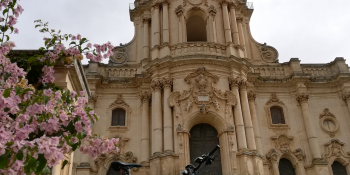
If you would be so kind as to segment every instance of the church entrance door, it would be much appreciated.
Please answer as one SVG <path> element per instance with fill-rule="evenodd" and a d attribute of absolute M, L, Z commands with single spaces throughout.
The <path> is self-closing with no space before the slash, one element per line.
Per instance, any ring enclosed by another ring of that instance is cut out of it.
<path fill-rule="evenodd" d="M 198 124 L 193 127 L 190 132 L 191 137 L 190 138 L 190 156 L 191 164 L 195 165 L 196 166 L 198 164 L 194 163 L 194 159 L 204 154 L 206 154 L 210 152 L 215 146 L 219 144 L 218 133 L 215 128 L 208 124 Z M 219 150 L 214 153 L 214 156 L 217 156 L 214 161 L 212 165 L 207 166 L 207 168 L 202 170 L 198 175 L 222 175 L 221 160 L 220 154 L 220 150 Z"/>

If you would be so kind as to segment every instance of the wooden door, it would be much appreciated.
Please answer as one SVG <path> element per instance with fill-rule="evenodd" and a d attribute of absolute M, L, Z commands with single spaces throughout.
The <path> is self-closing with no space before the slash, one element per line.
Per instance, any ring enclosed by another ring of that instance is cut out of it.
<path fill-rule="evenodd" d="M 219 144 L 219 141 L 218 134 L 215 128 L 208 124 L 198 124 L 193 127 L 190 132 L 191 135 L 190 140 L 190 156 L 191 164 L 195 165 L 196 166 L 198 164 L 194 163 L 195 158 L 208 153 L 217 145 Z M 217 156 L 214 161 L 213 164 L 208 166 L 196 175 L 222 175 L 221 159 L 220 154 L 220 150 L 219 150 L 214 153 L 214 156 Z"/>

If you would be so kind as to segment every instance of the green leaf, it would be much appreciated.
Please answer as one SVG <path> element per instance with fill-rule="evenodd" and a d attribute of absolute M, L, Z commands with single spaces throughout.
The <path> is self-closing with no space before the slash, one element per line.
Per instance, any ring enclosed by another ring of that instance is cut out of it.
<path fill-rule="evenodd" d="M 11 93 L 11 89 L 6 89 L 3 94 L 4 97 L 7 98 L 9 97 Z"/>
<path fill-rule="evenodd" d="M 20 87 L 16 87 L 16 95 L 20 94 L 22 92 L 22 88 Z"/>
<path fill-rule="evenodd" d="M 8 42 L 9 40 L 9 36 L 7 35 L 5 35 L 7 39 Z"/>
<path fill-rule="evenodd" d="M 44 156 L 44 154 L 39 154 L 38 157 L 37 162 L 37 166 L 38 164 L 36 171 L 35 170 L 36 174 L 38 174 L 45 168 L 47 161 Z"/>
<path fill-rule="evenodd" d="M 5 169 L 8 165 L 10 162 L 10 161 L 12 154 L 10 152 L 6 151 L 5 154 L 1 155 L 0 158 L 0 169 Z"/>
<path fill-rule="evenodd" d="M 72 42 L 68 45 L 72 45 L 72 44 L 76 45 L 76 42 L 72 41 L 74 42 Z"/>
<path fill-rule="evenodd" d="M 11 78 L 11 74 L 7 73 L 4 75 L 4 79 L 5 83 L 6 81 L 10 76 Z"/>
<path fill-rule="evenodd" d="M 70 133 L 73 134 L 75 133 L 75 128 L 72 121 L 68 124 L 67 128 Z"/>
<path fill-rule="evenodd" d="M 62 171 L 64 168 L 68 163 L 67 159 L 66 161 L 65 159 L 62 165 L 62 169 L 61 167 Z"/>
<path fill-rule="evenodd" d="M 10 142 L 6 143 L 7 148 L 8 147 L 11 147 L 14 143 L 15 142 Z"/>
<path fill-rule="evenodd" d="M 42 173 L 43 175 L 47 175 L 51 174 L 51 171 L 49 167 L 47 166 L 46 165 L 42 171 Z"/>
<path fill-rule="evenodd" d="M 48 96 L 44 96 L 44 101 L 46 106 L 47 103 L 50 99 Z"/>
<path fill-rule="evenodd" d="M 77 136 L 77 137 L 80 141 L 82 138 L 82 134 L 80 132 Z"/>
<path fill-rule="evenodd" d="M 6 15 L 4 14 L 8 12 L 8 9 L 5 9 L 3 12 L 4 17 Z"/>
<path fill-rule="evenodd" d="M 24 171 L 26 174 L 30 174 L 36 170 L 36 159 L 34 157 L 27 155 L 26 160 L 24 164 Z"/>
<path fill-rule="evenodd" d="M 84 132 L 82 134 L 82 139 L 86 138 L 87 134 L 88 133 Z"/>
<path fill-rule="evenodd" d="M 17 154 L 16 156 L 17 160 L 22 160 L 24 156 L 23 153 L 23 152 L 21 149 Z"/>
<path fill-rule="evenodd" d="M 75 151 L 79 146 L 80 145 L 79 142 L 72 145 L 72 150 Z"/>

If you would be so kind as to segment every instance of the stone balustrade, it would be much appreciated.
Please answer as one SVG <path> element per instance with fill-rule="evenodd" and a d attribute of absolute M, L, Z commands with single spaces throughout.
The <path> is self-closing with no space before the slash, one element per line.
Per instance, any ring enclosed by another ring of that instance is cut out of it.
<path fill-rule="evenodd" d="M 313 67 L 303 67 L 302 69 L 303 73 L 308 74 L 310 74 L 312 78 L 313 77 L 321 77 L 328 76 L 332 74 L 330 68 L 331 67 L 321 67 L 317 68 Z"/>
<path fill-rule="evenodd" d="M 137 73 L 137 69 L 135 68 L 105 68 L 104 72 L 106 77 L 134 77 Z"/>
<path fill-rule="evenodd" d="M 260 76 L 265 77 L 281 78 L 285 78 L 285 77 L 289 76 L 289 75 L 285 69 L 285 68 L 280 66 L 272 67 L 265 66 L 261 67 L 259 66 L 254 68 L 254 73 L 260 73 Z"/>
<path fill-rule="evenodd" d="M 193 43 L 187 42 L 189 43 L 184 43 L 173 45 L 169 48 L 171 48 L 171 54 L 175 56 L 179 56 L 195 54 L 204 54 L 222 56 L 226 56 L 226 45 L 214 43 L 201 42 L 197 42 Z"/>

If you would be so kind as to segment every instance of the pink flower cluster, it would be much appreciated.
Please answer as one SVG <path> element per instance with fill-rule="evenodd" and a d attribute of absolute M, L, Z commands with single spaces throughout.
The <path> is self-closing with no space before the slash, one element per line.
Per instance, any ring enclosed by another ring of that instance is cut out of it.
<path fill-rule="evenodd" d="M 113 139 L 106 140 L 103 142 L 105 140 L 97 139 L 90 140 L 90 145 L 85 145 L 80 147 L 80 151 L 85 154 L 88 154 L 95 159 L 96 158 L 100 155 L 107 152 L 119 152 L 119 148 L 116 148 L 115 145 L 119 142 L 119 138 L 111 138 Z"/>

